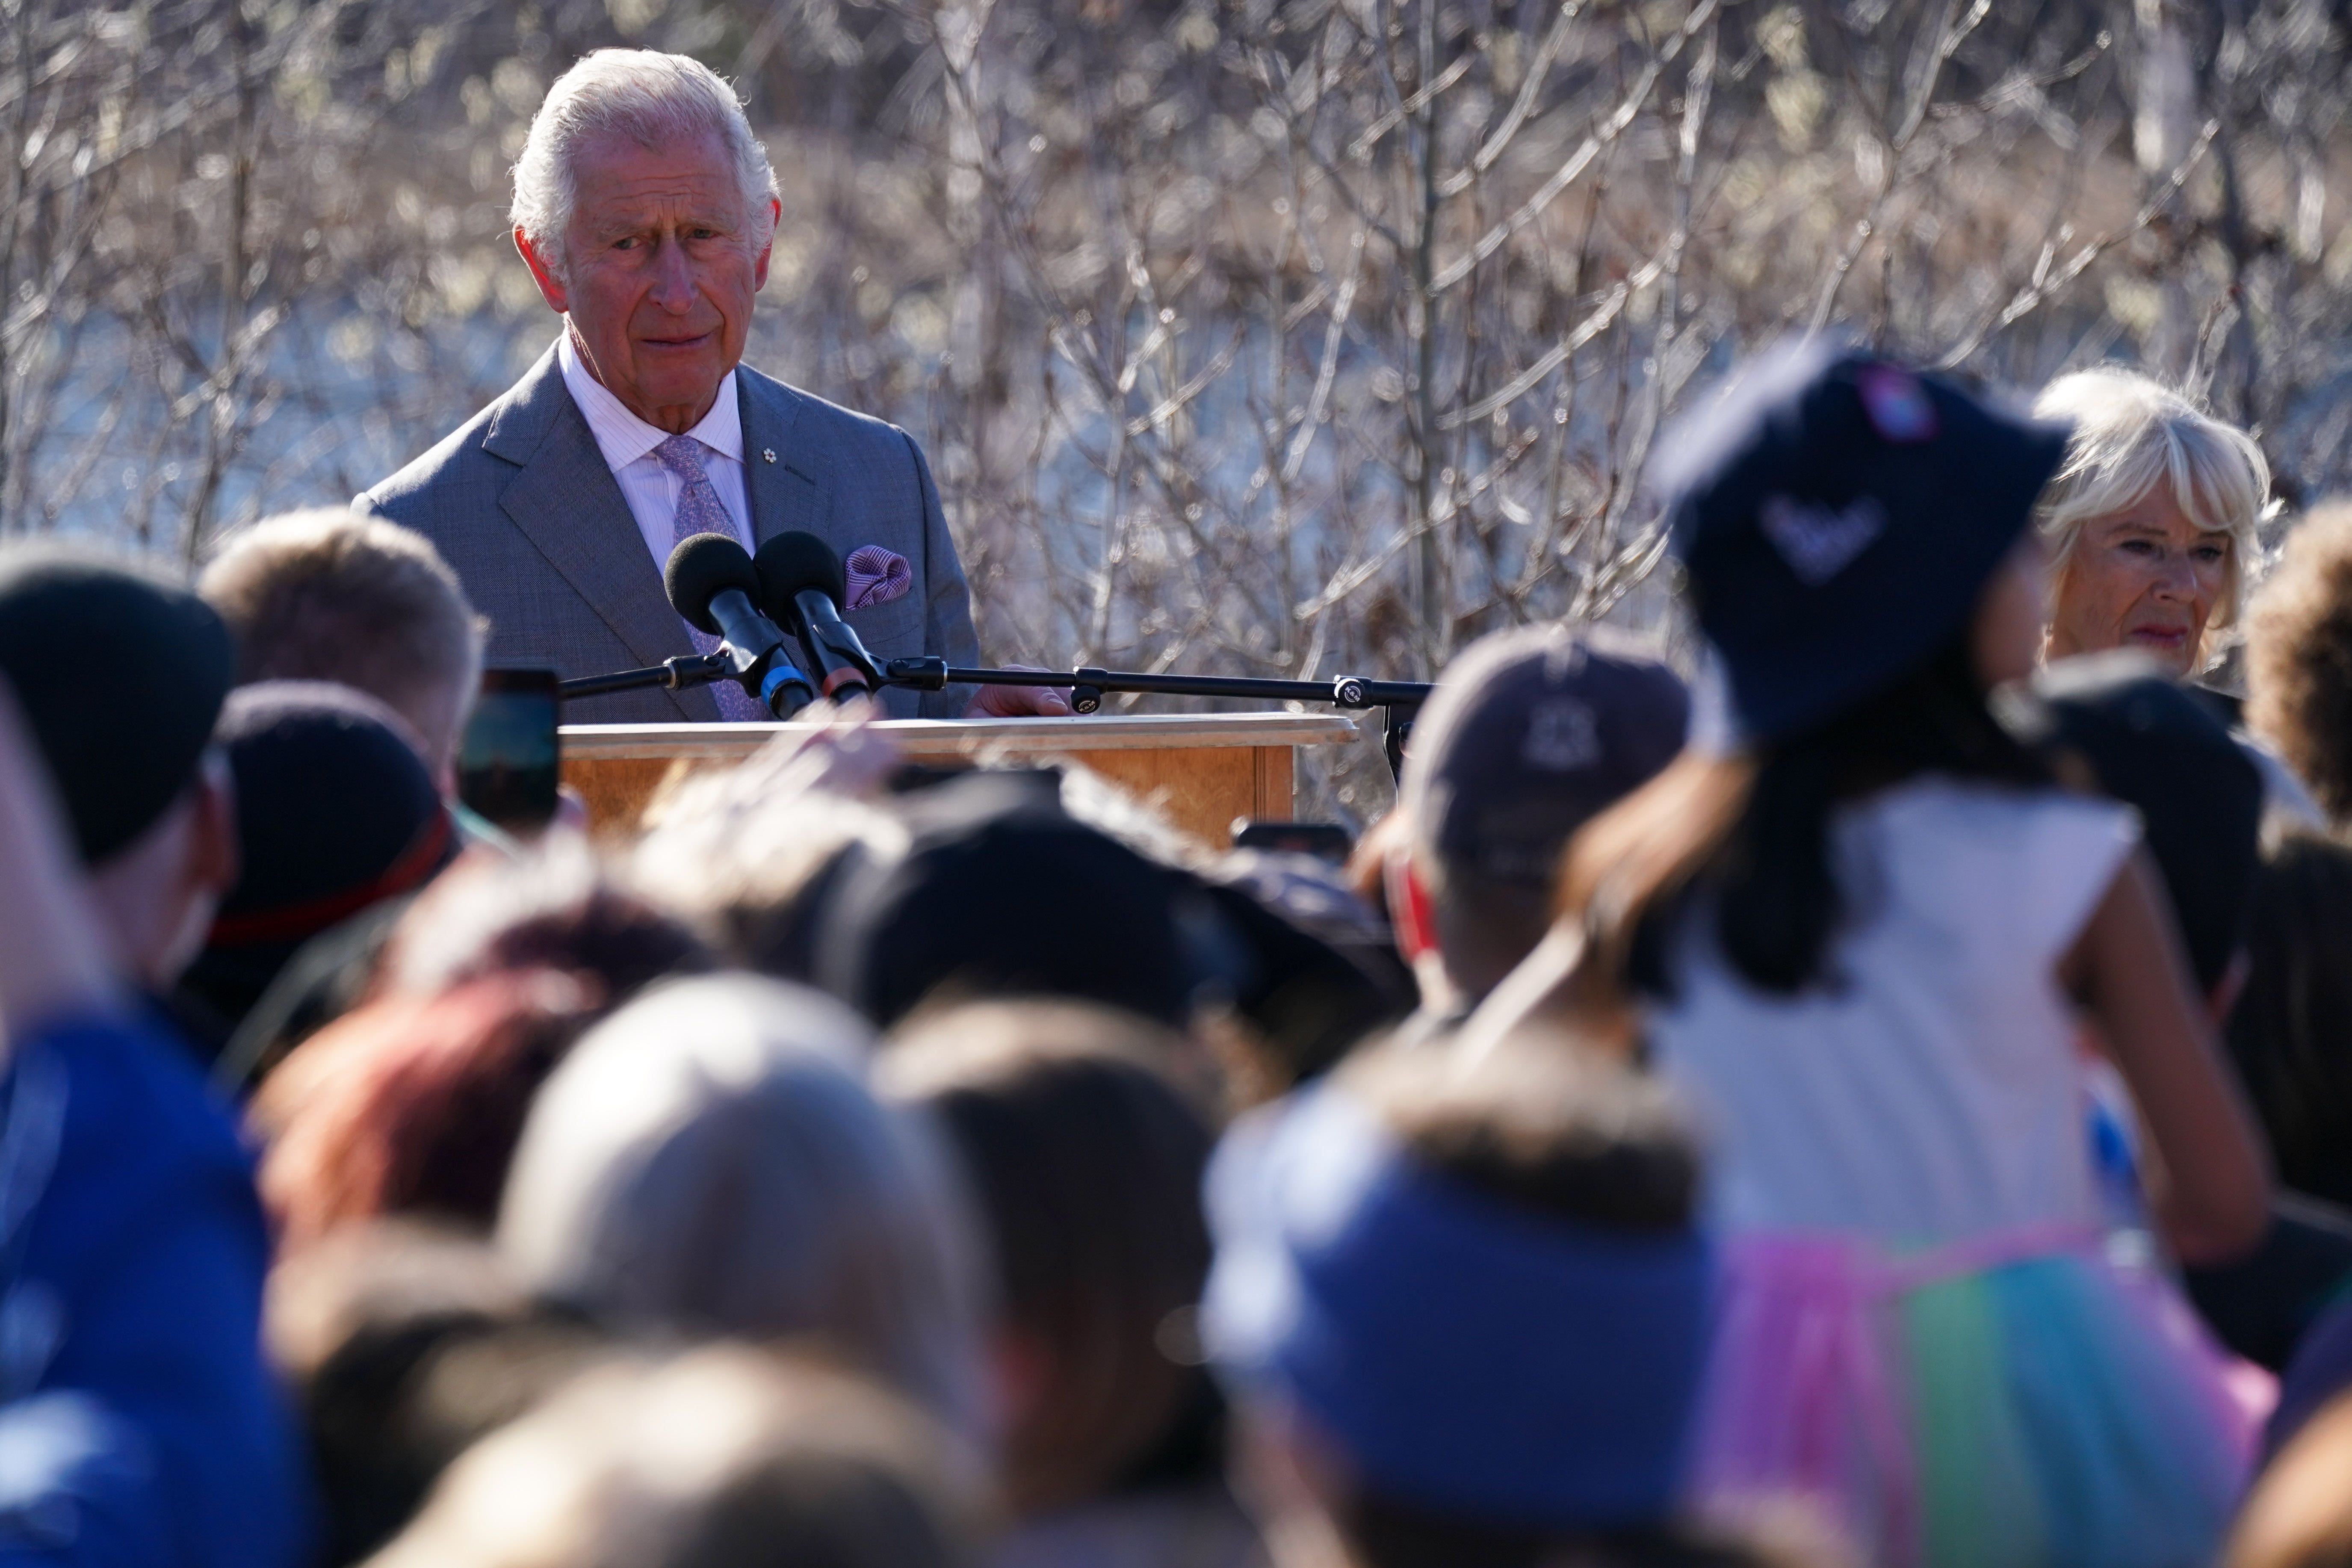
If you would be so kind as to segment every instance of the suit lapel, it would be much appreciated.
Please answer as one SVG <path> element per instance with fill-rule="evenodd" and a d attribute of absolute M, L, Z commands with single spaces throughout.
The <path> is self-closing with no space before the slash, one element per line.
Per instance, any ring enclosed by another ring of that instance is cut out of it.
<path fill-rule="evenodd" d="M 681 620 L 667 603 L 659 574 L 592 431 L 566 389 L 552 349 L 523 381 L 484 434 L 483 448 L 521 468 L 499 496 L 501 509 L 644 666 L 695 651 Z M 668 694 L 689 719 L 712 720 L 719 716 L 715 700 L 706 689 Z"/>
<path fill-rule="evenodd" d="M 801 394 L 740 363 L 736 379 L 740 409 L 748 495 L 756 544 L 788 531 L 823 532 L 830 507 L 827 476 L 817 453 L 801 449 L 792 439 L 800 414 Z"/>

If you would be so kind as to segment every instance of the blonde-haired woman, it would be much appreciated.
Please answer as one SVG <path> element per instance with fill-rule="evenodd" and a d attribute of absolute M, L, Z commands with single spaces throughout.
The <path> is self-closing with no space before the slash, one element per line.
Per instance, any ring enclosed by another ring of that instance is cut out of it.
<path fill-rule="evenodd" d="M 2245 564 L 2256 550 L 2255 524 L 2267 502 L 2270 477 L 2266 461 L 2251 436 L 2208 415 L 2189 398 L 2134 372 L 2105 368 L 2068 374 L 2051 384 L 2034 404 L 2035 415 L 2074 426 L 2064 461 L 2042 500 L 2038 520 L 2052 561 L 2053 604 L 2044 652 L 2048 659 L 2127 647 L 2147 652 L 2178 678 L 2196 674 L 2216 655 L 2215 634 L 2236 622 Z"/>

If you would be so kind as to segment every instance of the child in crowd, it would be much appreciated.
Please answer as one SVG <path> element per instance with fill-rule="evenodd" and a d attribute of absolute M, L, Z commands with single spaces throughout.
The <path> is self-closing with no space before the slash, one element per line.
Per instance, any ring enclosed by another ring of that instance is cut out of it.
<path fill-rule="evenodd" d="M 871 1030 L 844 1005 L 803 986 L 735 974 L 695 977 L 653 989 L 598 1025 L 570 1051 L 533 1100 L 501 1196 L 496 1242 L 529 1288 L 626 1338 L 803 1341 L 886 1379 L 964 1435 L 987 1431 L 977 1351 L 984 1264 L 950 1154 L 922 1119 L 877 1103 L 865 1079 Z"/>
<path fill-rule="evenodd" d="M 1600 1056 L 1560 1051 L 1548 1043 L 1498 1051 L 1466 1068 L 1446 1053 L 1396 1045 L 1372 1050 L 1236 1124 L 1213 1160 L 1207 1191 L 1217 1254 L 1203 1310 L 1206 1348 L 1238 1394 L 1244 1418 L 1242 1468 L 1278 1568 L 1521 1568 L 1572 1563 L 1597 1568 L 1762 1563 L 1758 1552 L 1696 1536 L 1675 1523 L 1688 1433 L 1703 1382 L 1711 1250 L 1694 1223 L 1698 1157 L 1663 1086 Z"/>
<path fill-rule="evenodd" d="M 1714 660 L 1691 752 L 1579 837 L 1566 860 L 1556 938 L 1465 1035 L 1471 1050 L 1531 1016 L 1568 1020 L 1599 1037 L 1638 1038 L 1713 1125 L 1715 1216 L 1726 1232 L 1724 1297 L 1693 1480 L 1714 1501 L 1790 1490 L 1818 1500 L 1874 1558 L 1892 1563 L 2201 1563 L 2219 1545 L 2242 1479 L 2252 1432 L 2212 1351 L 2169 1288 L 2106 1261 L 2074 1047 L 2074 1005 L 2088 1009 L 2132 1092 L 2166 1180 L 2151 1196 L 2159 1228 L 2184 1259 L 2219 1260 L 2253 1245 L 2265 1225 L 2268 1183 L 2259 1142 L 2218 1052 L 2131 812 L 2065 792 L 1989 712 L 1988 689 L 2031 672 L 2040 637 L 2042 565 L 2027 519 L 2062 453 L 2064 431 L 2009 417 L 1948 384 L 1814 345 L 1764 363 L 1679 447 L 1668 479 L 1674 543 Z"/>
<path fill-rule="evenodd" d="M 884 1092 L 924 1111 L 945 1133 L 969 1176 L 996 1259 L 998 1309 L 991 1337 L 999 1412 L 1000 1488 L 1014 1526 L 992 1557 L 995 1568 L 1255 1568 L 1263 1562 L 1256 1533 L 1225 1484 L 1224 1408 L 1195 1352 L 1193 1320 L 1211 1252 L 1199 1194 L 1213 1133 L 1171 1072 L 1187 1048 L 1178 1037 L 1140 1018 L 1086 1004 L 1027 1000 L 981 1003 L 918 1014 L 884 1049 L 876 1074 Z"/>

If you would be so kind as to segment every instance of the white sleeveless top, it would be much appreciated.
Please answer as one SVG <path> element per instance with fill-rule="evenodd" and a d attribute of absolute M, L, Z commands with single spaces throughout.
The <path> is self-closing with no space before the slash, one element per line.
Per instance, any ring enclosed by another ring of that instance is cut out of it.
<path fill-rule="evenodd" d="M 2074 1057 L 2072 1011 L 2053 972 L 2140 837 L 2137 815 L 2120 805 L 2074 795 L 1924 777 L 1843 808 L 1832 820 L 1832 841 L 1845 910 L 1820 984 L 1790 997 L 1755 990 L 1721 958 L 1710 907 L 1695 908 L 1677 938 L 1673 969 L 1678 994 L 1652 1012 L 1650 1038 L 1661 1068 L 1682 1086 L 1711 1135 L 1711 1203 L 1717 1222 L 1735 1232 L 1762 1229 L 1857 1232 L 1891 1246 L 1934 1245 L 2001 1230 L 2099 1219 L 2081 1069 Z"/>

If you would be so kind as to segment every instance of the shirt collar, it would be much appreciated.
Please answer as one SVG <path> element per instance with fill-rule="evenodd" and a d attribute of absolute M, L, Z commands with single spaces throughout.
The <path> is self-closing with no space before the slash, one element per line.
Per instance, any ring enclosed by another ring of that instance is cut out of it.
<path fill-rule="evenodd" d="M 597 380 L 576 353 L 568 326 L 559 338 L 558 359 L 564 384 L 588 424 L 610 468 L 615 472 L 649 454 L 669 435 L 639 417 Z M 707 448 L 738 463 L 743 462 L 743 443 L 734 370 L 730 369 L 721 380 L 711 410 L 687 433 Z"/>

